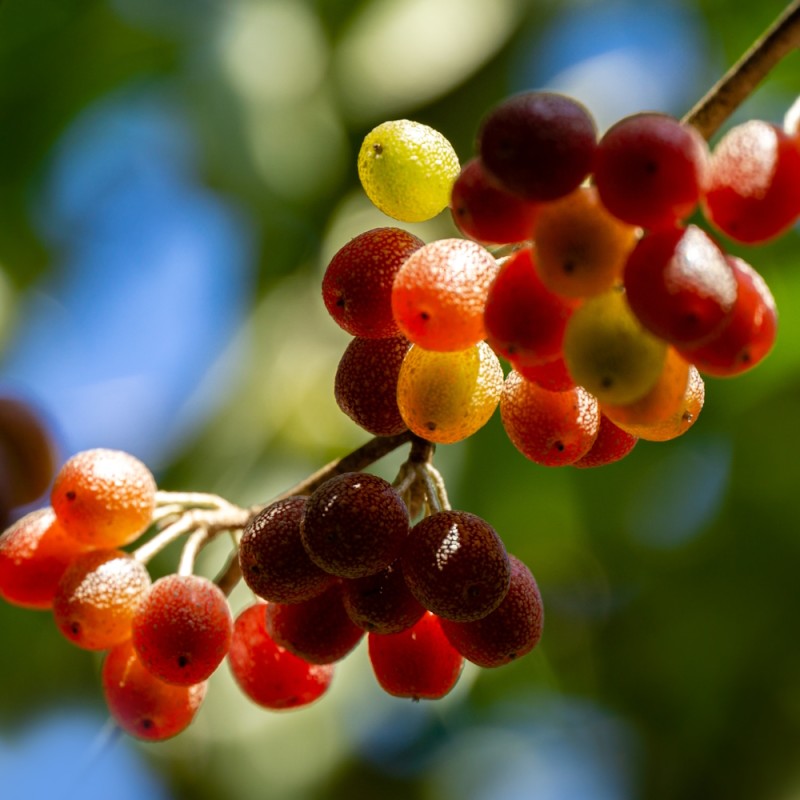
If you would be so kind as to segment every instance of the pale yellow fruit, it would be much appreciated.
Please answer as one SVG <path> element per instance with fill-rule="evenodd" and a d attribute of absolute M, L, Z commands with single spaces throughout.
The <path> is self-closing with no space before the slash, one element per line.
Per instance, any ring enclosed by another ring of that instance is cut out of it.
<path fill-rule="evenodd" d="M 423 124 L 405 119 L 384 122 L 372 130 L 364 139 L 358 157 L 358 174 L 366 194 L 376 207 L 392 218 L 406 222 L 418 222 L 430 219 L 438 214 L 448 206 L 453 184 L 460 171 L 459 160 L 450 142 L 440 132 Z"/>

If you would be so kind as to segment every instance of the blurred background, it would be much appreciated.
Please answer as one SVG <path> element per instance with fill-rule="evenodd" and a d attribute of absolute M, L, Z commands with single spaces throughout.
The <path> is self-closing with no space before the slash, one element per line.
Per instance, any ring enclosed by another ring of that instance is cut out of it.
<path fill-rule="evenodd" d="M 371 207 L 358 186 L 354 158 L 365 132 L 386 119 L 408 117 L 439 128 L 467 161 L 482 113 L 512 91 L 544 87 L 572 94 L 589 106 L 602 130 L 623 115 L 644 109 L 683 114 L 781 11 L 782 0 L 596 0 L 7 0 L 0 5 L 0 393 L 7 412 L 0 416 L 0 503 L 6 522 L 24 512 L 6 497 L 23 453 L 46 453 L 34 420 L 44 424 L 58 463 L 81 448 L 125 448 L 149 463 L 163 489 L 215 491 L 240 504 L 260 503 L 369 438 L 337 410 L 332 391 L 334 371 L 348 338 L 324 313 L 319 283 L 331 254 L 358 232 L 392 222 Z M 0 799 L 48 797 L 190 799 L 418 798 L 422 800 L 800 800 L 800 531 L 797 484 L 800 446 L 800 237 L 798 229 L 761 248 L 731 247 L 765 275 L 782 313 L 777 348 L 758 370 L 734 380 L 707 380 L 705 411 L 687 436 L 667 444 L 641 443 L 625 461 L 599 470 L 549 469 L 527 462 L 509 443 L 496 419 L 468 441 L 436 452 L 453 504 L 485 517 L 536 574 L 546 605 L 545 635 L 535 653 L 501 670 L 466 670 L 456 690 L 442 702 L 413 704 L 381 693 L 362 645 L 340 665 L 329 695 L 307 710 L 278 715 L 255 707 L 238 692 L 225 665 L 213 676 L 207 702 L 185 735 L 148 747 L 125 738 L 100 748 L 106 718 L 99 683 L 100 656 L 76 650 L 59 635 L 49 615 L 0 604 Z M 732 118 L 778 121 L 800 89 L 800 54 L 787 59 Z M 406 226 L 428 241 L 455 231 L 447 212 L 429 223 Z M 227 556 L 224 542 L 203 553 L 200 569 L 214 575 Z M 169 550 L 153 564 L 154 573 L 174 570 L 178 553 Z M 392 478 L 403 455 L 394 453 L 374 470 Z M 237 609 L 251 598 L 239 587 L 230 600 Z"/>

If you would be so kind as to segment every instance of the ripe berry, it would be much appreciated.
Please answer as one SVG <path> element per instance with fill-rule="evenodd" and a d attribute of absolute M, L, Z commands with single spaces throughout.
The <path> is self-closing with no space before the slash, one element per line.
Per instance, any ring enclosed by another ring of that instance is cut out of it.
<path fill-rule="evenodd" d="M 266 613 L 266 629 L 272 639 L 280 646 L 312 664 L 329 664 L 341 660 L 355 647 L 364 635 L 364 631 L 354 623 L 346 613 L 342 600 L 342 587 L 337 583 L 322 594 L 304 602 L 292 604 L 282 604 L 268 603 Z"/>
<path fill-rule="evenodd" d="M 536 581 L 529 568 L 516 557 L 509 555 L 511 566 L 510 586 L 505 598 L 495 610 L 482 619 L 470 622 L 457 622 L 441 619 L 441 628 L 448 640 L 458 652 L 471 662 L 485 668 L 499 667 L 529 653 L 539 642 L 542 634 L 544 614 L 542 600 Z"/>
<path fill-rule="evenodd" d="M 696 348 L 681 348 L 681 354 L 704 374 L 720 377 L 726 377 L 741 374 L 758 364 L 772 350 L 777 332 L 777 308 L 771 292 L 763 278 L 748 264 L 741 259 L 733 256 L 727 256 L 737 282 L 737 298 L 730 316 L 722 328 L 711 340 Z"/>
<path fill-rule="evenodd" d="M 447 207 L 453 183 L 461 170 L 458 158 L 451 144 L 440 132 L 418 122 L 407 120 L 394 120 L 382 123 L 369 132 L 363 141 L 358 156 L 358 174 L 365 192 L 374 205 L 390 217 L 407 222 L 425 221 L 435 216 Z"/>
<path fill-rule="evenodd" d="M 150 523 L 155 506 L 156 484 L 151 472 L 142 462 L 126 452 L 106 449 L 94 449 L 81 452 L 68 459 L 56 476 L 51 492 L 51 502 L 57 517 L 67 533 L 83 543 L 99 548 L 120 547 L 137 539 Z"/>
<path fill-rule="evenodd" d="M 406 541 L 401 558 L 403 573 L 411 592 L 426 609 L 443 618 L 464 621 L 478 619 L 485 616 L 497 607 L 507 592 L 510 578 L 510 565 L 504 545 L 497 533 L 487 522 L 473 514 L 462 511 L 442 511 L 424 518 L 415 525 Z"/>
<path fill-rule="evenodd" d="M 500 186 L 531 201 L 549 201 L 565 195 L 578 187 L 591 170 L 596 146 L 596 129 L 593 119 L 584 106 L 569 97 L 549 92 L 531 91 L 518 94 L 506 99 L 492 109 L 482 121 L 478 135 L 477 148 L 485 168 Z"/>
<path fill-rule="evenodd" d="M 627 257 L 635 244 L 637 229 L 611 215 L 600 202 L 596 189 L 592 186 L 583 186 L 561 199 L 542 206 L 536 221 L 533 236 L 536 248 L 536 267 L 540 277 L 549 290 L 568 298 L 588 297 L 606 291 L 620 281 Z"/>
<path fill-rule="evenodd" d="M 640 240 L 628 259 L 624 274 L 624 280 L 629 306 L 642 324 L 656 336 L 679 346 L 696 346 L 712 338 L 727 321 L 736 299 L 736 279 L 724 254 L 703 230 L 692 224 L 685 228 L 675 228 L 652 233 Z"/>
<path fill-rule="evenodd" d="M 65 533 L 50 507 L 30 512 L 17 521 L 0 536 L 0 597 L 12 604 L 33 609 L 51 609 L 58 583 L 69 565 L 78 555 L 86 551 L 86 547 Z"/>
<path fill-rule="evenodd" d="M 661 374 L 668 344 L 644 328 L 629 308 L 624 291 L 613 289 L 607 292 L 587 300 L 570 318 L 564 337 L 564 358 L 569 372 L 576 384 L 581 385 L 602 403 L 630 403 L 647 393 Z"/>
<path fill-rule="evenodd" d="M 517 364 L 537 365 L 560 358 L 566 324 L 573 310 L 572 302 L 556 294 L 546 287 L 536 269 L 532 248 L 525 247 L 512 254 L 502 266 L 489 291 L 485 307 L 484 318 L 488 342 L 497 353 Z"/>
<path fill-rule="evenodd" d="M 517 372 L 512 370 L 506 379 L 500 403 L 501 420 L 509 439 L 520 452 L 534 462 L 546 466 L 561 466 L 570 464 L 582 457 L 589 451 L 597 435 L 599 426 L 599 413 L 597 400 L 581 386 L 562 392 L 552 392 L 522 378 Z"/>
<path fill-rule="evenodd" d="M 425 611 L 424 607 L 419 603 L 410 591 L 403 575 L 399 560 L 378 573 L 358 579 L 344 581 L 342 585 L 343 602 L 348 615 L 358 626 L 368 632 L 382 634 L 397 633 L 410 627 L 418 621 Z"/>
<path fill-rule="evenodd" d="M 370 338 L 380 338 L 397 335 L 398 329 L 391 311 L 391 291 L 395 275 L 408 256 L 424 244 L 422 240 L 406 231 L 391 226 L 369 230 L 358 235 L 339 250 L 328 265 L 322 281 L 322 295 L 327 310 L 340 327 L 352 335 Z"/>
<path fill-rule="evenodd" d="M 781 234 L 796 221 L 800 213 L 800 148 L 795 137 L 791 137 L 777 125 L 757 120 L 751 120 L 731 128 L 716 145 L 712 154 L 709 182 L 703 201 L 703 208 L 707 218 L 716 228 L 736 241 L 753 244 L 767 241 Z"/>
<path fill-rule="evenodd" d="M 497 357 L 485 341 L 463 351 L 443 353 L 429 351 L 414 345 L 407 354 L 401 367 L 397 388 L 399 409 L 409 429 L 419 436 L 429 441 L 444 444 L 460 441 L 470 436 L 488 422 L 497 407 L 503 383 L 503 370 Z"/>
<path fill-rule="evenodd" d="M 443 632 L 438 618 L 427 612 L 414 626 L 400 633 L 382 635 L 370 633 L 368 637 L 368 651 L 373 671 L 381 687 L 391 695 L 415 700 L 426 699 L 438 699 L 449 693 L 457 682 L 463 668 L 463 658 L 448 641 Z"/>
<path fill-rule="evenodd" d="M 224 658 L 230 645 L 233 623 L 226 596 L 213 582 L 203 576 L 171 574 L 157 580 L 135 614 L 132 623 L 132 641 L 139 657 L 150 672 L 166 682 L 186 686 L 201 682 L 211 675 Z"/>
<path fill-rule="evenodd" d="M 272 503 L 252 518 L 244 529 L 239 548 L 239 561 L 244 581 L 255 594 L 264 599 L 276 602 L 300 602 L 320 594 L 336 580 L 310 559 L 302 541 L 300 528 L 307 500 L 303 497 L 293 497 Z"/>
<path fill-rule="evenodd" d="M 563 357 L 558 357 L 550 361 L 532 365 L 527 365 L 514 359 L 511 362 L 513 367 L 525 380 L 536 384 L 542 388 L 552 392 L 558 392 L 567 391 L 575 387 L 575 382 L 570 375 Z"/>
<path fill-rule="evenodd" d="M 166 683 L 155 676 L 142 664 L 130 640 L 126 640 L 109 651 L 103 664 L 101 677 L 105 699 L 110 713 L 116 723 L 127 733 L 137 738 L 148 741 L 161 741 L 176 735 L 186 729 L 194 718 L 205 696 L 207 686 L 205 682 L 191 686 L 179 686 Z"/>
<path fill-rule="evenodd" d="M 402 333 L 413 343 L 433 351 L 453 351 L 462 350 L 476 344 L 485 337 L 483 312 L 489 287 L 497 274 L 497 263 L 492 255 L 480 245 L 469 240 L 449 238 L 432 241 L 409 256 L 396 275 L 392 292 L 392 306 L 394 317 Z"/>
<path fill-rule="evenodd" d="M 570 465 L 576 468 L 589 468 L 608 465 L 622 459 L 630 453 L 638 441 L 638 437 L 623 430 L 611 421 L 605 414 L 600 413 L 600 423 L 597 436 L 589 451 L 581 458 Z"/>
<path fill-rule="evenodd" d="M 326 572 L 342 577 L 351 578 L 363 577 L 380 571 L 395 560 L 408 533 L 409 521 L 408 511 L 401 497 L 387 481 L 380 477 L 369 473 L 353 472 L 334 476 L 313 492 L 308 499 L 300 528 L 302 542 L 311 559 Z"/>
<path fill-rule="evenodd" d="M 504 244 L 520 242 L 531 239 L 535 219 L 540 206 L 506 191 L 495 184 L 486 173 L 479 158 L 474 158 L 464 166 L 453 187 L 450 206 L 454 222 L 464 235 L 484 244 Z"/>
<path fill-rule="evenodd" d="M 115 646 L 130 637 L 132 620 L 151 584 L 150 576 L 146 568 L 129 554 L 119 550 L 94 550 L 77 556 L 67 568 L 58 584 L 53 600 L 53 613 L 56 624 L 65 637 L 81 648 L 92 650 L 103 650 Z"/>
<path fill-rule="evenodd" d="M 705 389 L 703 379 L 694 365 L 690 365 L 685 390 L 677 407 L 669 415 L 649 421 L 642 422 L 614 420 L 616 424 L 624 430 L 642 439 L 650 441 L 667 441 L 675 438 L 685 433 L 696 421 L 704 405 Z"/>
<path fill-rule="evenodd" d="M 232 674 L 237 684 L 247 697 L 262 707 L 275 710 L 284 710 L 306 706 L 320 698 L 327 690 L 333 678 L 334 669 L 332 665 L 312 665 L 276 644 L 270 637 L 266 629 L 266 604 L 256 603 L 245 608 L 236 618 L 227 659 Z"/>
<path fill-rule="evenodd" d="M 647 112 L 633 115 L 619 121 L 606 132 L 599 142 L 594 167 L 594 179 L 602 202 L 613 215 L 626 222 L 648 228 L 669 227 L 690 215 L 696 207 L 707 179 L 709 154 L 706 142 L 695 128 L 665 114 Z"/>
<path fill-rule="evenodd" d="M 334 382 L 334 395 L 339 408 L 358 425 L 375 436 L 389 436 L 399 434 L 407 429 L 397 404 L 397 383 L 401 365 L 411 343 L 402 336 L 378 339 L 354 338 L 345 350 L 339 362 Z"/>

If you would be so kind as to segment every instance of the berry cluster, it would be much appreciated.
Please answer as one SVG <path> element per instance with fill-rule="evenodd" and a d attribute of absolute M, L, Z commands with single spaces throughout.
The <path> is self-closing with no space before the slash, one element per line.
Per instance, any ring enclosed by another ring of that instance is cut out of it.
<path fill-rule="evenodd" d="M 541 598 L 535 580 L 523 563 L 508 554 L 496 531 L 481 518 L 464 511 L 433 510 L 413 525 L 404 496 L 412 503 L 418 480 L 427 481 L 428 502 L 442 503 L 441 494 L 431 483 L 431 464 L 417 464 L 396 487 L 377 475 L 350 471 L 328 479 L 307 497 L 291 497 L 268 505 L 249 522 L 241 538 L 239 560 L 245 583 L 267 604 L 260 614 L 261 635 L 309 665 L 328 666 L 346 656 L 366 634 L 370 659 L 378 682 L 389 694 L 417 699 L 442 697 L 456 684 L 465 658 L 484 667 L 500 666 L 530 651 L 540 639 L 543 617 Z M 258 703 L 236 665 L 231 665 L 241 686 Z"/>
<path fill-rule="evenodd" d="M 779 235 L 800 217 L 800 112 L 789 114 L 784 128 L 757 121 L 733 127 L 712 151 L 693 127 L 663 114 L 644 113 L 621 120 L 599 139 L 589 111 L 569 97 L 532 91 L 510 98 L 489 112 L 480 126 L 476 155 L 462 168 L 450 143 L 439 132 L 409 120 L 386 122 L 366 135 L 357 162 L 363 187 L 377 207 L 403 223 L 428 219 L 448 207 L 462 236 L 427 242 L 396 226 L 362 232 L 338 251 L 325 270 L 321 293 L 331 317 L 353 337 L 338 364 L 333 392 L 340 409 L 382 445 L 374 452 L 363 447 L 266 505 L 244 510 L 214 495 L 159 492 L 148 467 L 129 454 L 100 448 L 76 454 L 63 465 L 52 482 L 49 505 L 20 518 L 0 538 L 0 597 L 26 608 L 51 610 L 60 633 L 80 648 L 106 652 L 101 676 L 108 708 L 119 725 L 133 736 L 157 741 L 177 734 L 191 722 L 205 695 L 208 679 L 225 659 L 246 697 L 269 710 L 302 707 L 322 696 L 332 681 L 334 666 L 365 638 L 378 685 L 394 696 L 440 698 L 456 684 L 465 660 L 491 669 L 529 653 L 541 639 L 543 603 L 531 569 L 509 552 L 493 527 L 475 514 L 449 508 L 443 481 L 431 462 L 434 446 L 464 440 L 482 427 L 498 408 L 509 439 L 530 461 L 549 466 L 596 467 L 622 459 L 640 439 L 662 441 L 681 435 L 694 423 L 704 403 L 703 375 L 732 376 L 751 368 L 769 353 L 776 335 L 777 311 L 766 283 L 750 265 L 726 252 L 701 225 L 686 222 L 693 213 L 733 241 L 752 245 Z M 234 533 L 238 551 L 215 581 L 193 573 L 199 549 L 220 532 Z M 11 457 L 26 463 L 19 432 L 33 428 L 17 406 L 0 404 L 0 470 Z M 28 503 L 44 491 L 53 471 L 28 469 L 26 481 L 11 482 L 6 507 Z M 412 451 L 393 484 L 362 469 L 408 440 Z M 186 535 L 178 571 L 153 580 L 146 565 L 155 552 Z M 226 595 L 241 576 L 255 598 L 234 618 Z M 40 462 L 52 465 L 52 452 L 39 441 Z M 152 537 L 128 551 L 149 530 Z"/>
<path fill-rule="evenodd" d="M 764 280 L 746 261 L 726 253 L 711 234 L 687 218 L 701 211 L 710 226 L 734 241 L 751 244 L 777 237 L 800 217 L 800 138 L 796 128 L 751 121 L 732 128 L 711 151 L 695 127 L 662 113 L 640 113 L 618 121 L 599 139 L 591 114 L 574 99 L 550 92 L 526 92 L 510 97 L 489 112 L 480 125 L 475 156 L 455 175 L 450 143 L 409 120 L 382 123 L 365 138 L 358 161 L 364 189 L 379 209 L 399 220 L 415 220 L 448 207 L 463 236 L 424 243 L 408 232 L 388 227 L 367 231 L 343 247 L 330 262 L 323 281 L 323 296 L 333 318 L 355 338 L 343 356 L 336 379 L 336 397 L 342 410 L 368 431 L 381 433 L 407 428 L 431 442 L 450 443 L 466 438 L 486 423 L 497 406 L 510 441 L 528 458 L 542 465 L 588 467 L 611 463 L 628 454 L 639 439 L 662 441 L 681 435 L 694 423 L 704 404 L 704 376 L 734 376 L 756 366 L 773 347 L 777 325 L 776 305 Z M 437 180 L 408 191 L 412 176 L 435 175 Z M 504 375 L 500 357 L 512 368 Z M 441 190 L 450 175 L 450 193 Z"/>

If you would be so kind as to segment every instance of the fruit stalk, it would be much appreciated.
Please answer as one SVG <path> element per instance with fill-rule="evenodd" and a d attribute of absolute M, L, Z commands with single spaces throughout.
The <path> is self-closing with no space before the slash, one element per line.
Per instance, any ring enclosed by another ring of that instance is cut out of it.
<path fill-rule="evenodd" d="M 800 0 L 792 0 L 778 17 L 741 57 L 684 117 L 683 121 L 694 126 L 706 139 L 710 139 L 729 117 L 753 92 L 757 86 L 784 57 L 800 47 Z"/>

